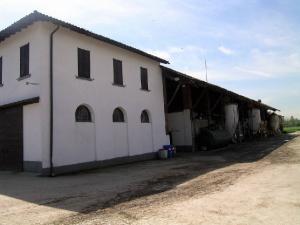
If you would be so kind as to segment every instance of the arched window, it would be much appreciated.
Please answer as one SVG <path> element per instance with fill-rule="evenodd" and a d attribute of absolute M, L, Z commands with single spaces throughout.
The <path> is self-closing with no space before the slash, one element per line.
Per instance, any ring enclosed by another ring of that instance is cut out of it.
<path fill-rule="evenodd" d="M 141 114 L 141 123 L 150 123 L 150 121 L 148 113 L 146 110 L 143 110 Z"/>
<path fill-rule="evenodd" d="M 113 113 L 113 122 L 125 122 L 125 119 L 123 111 L 119 108 L 116 108 Z"/>
<path fill-rule="evenodd" d="M 92 122 L 91 114 L 89 109 L 85 106 L 84 105 L 80 105 L 76 110 L 75 115 L 76 122 Z"/>

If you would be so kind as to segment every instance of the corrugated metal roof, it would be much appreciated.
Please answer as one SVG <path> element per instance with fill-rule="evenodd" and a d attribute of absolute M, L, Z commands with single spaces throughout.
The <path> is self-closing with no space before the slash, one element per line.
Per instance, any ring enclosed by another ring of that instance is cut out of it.
<path fill-rule="evenodd" d="M 34 11 L 34 12 L 26 16 L 19 20 L 0 32 L 0 43 L 12 35 L 13 35 L 18 32 L 27 27 L 35 22 L 40 21 L 47 21 L 52 23 L 69 29 L 75 32 L 88 36 L 107 43 L 118 47 L 135 53 L 146 57 L 158 62 L 162 63 L 169 64 L 169 62 L 156 56 L 147 53 L 143 51 L 116 41 L 111 39 L 84 29 L 66 22 L 54 18 L 41 13 L 37 11 Z"/>
<path fill-rule="evenodd" d="M 277 109 L 268 105 L 264 104 L 260 102 L 241 95 L 216 85 L 206 82 L 191 76 L 180 72 L 170 68 L 163 66 L 161 66 L 163 72 L 168 72 L 172 74 L 187 80 L 193 82 L 198 85 L 204 87 L 206 87 L 219 92 L 223 92 L 230 96 L 234 97 L 241 100 L 254 104 L 263 108 L 269 109 L 275 111 L 281 111 Z"/>

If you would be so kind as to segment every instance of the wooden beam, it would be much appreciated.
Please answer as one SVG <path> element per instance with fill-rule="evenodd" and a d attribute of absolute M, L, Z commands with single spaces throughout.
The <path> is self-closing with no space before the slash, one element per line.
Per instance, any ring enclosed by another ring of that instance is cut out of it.
<path fill-rule="evenodd" d="M 220 94 L 219 98 L 217 100 L 213 106 L 210 111 L 213 112 L 215 108 L 216 108 L 218 104 L 221 100 L 223 96 L 223 94 Z"/>
<path fill-rule="evenodd" d="M 195 104 L 191 107 L 194 109 L 198 106 L 201 100 L 204 96 L 207 90 L 207 88 L 204 88 L 199 96 L 195 102 Z"/>
<path fill-rule="evenodd" d="M 183 83 L 179 82 L 171 98 L 167 104 L 167 108 L 168 107 L 171 105 L 175 98 L 178 92 L 179 91 L 182 84 Z"/>

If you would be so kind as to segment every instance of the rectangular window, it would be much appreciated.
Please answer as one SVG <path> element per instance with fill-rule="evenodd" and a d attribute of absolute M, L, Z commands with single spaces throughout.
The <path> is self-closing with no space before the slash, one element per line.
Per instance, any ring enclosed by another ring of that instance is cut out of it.
<path fill-rule="evenodd" d="M 115 59 L 113 59 L 113 63 L 114 75 L 114 84 L 119 85 L 123 85 L 123 80 L 122 65 L 122 61 Z"/>
<path fill-rule="evenodd" d="M 29 43 L 25 45 L 21 47 L 20 48 L 20 77 L 24 77 L 29 75 Z"/>
<path fill-rule="evenodd" d="M 144 90 L 149 90 L 148 87 L 148 72 L 146 68 L 141 67 L 140 70 L 141 74 L 140 72 L 141 82 L 141 89 Z"/>
<path fill-rule="evenodd" d="M 78 48 L 78 77 L 85 78 L 90 78 L 90 51 Z"/>
<path fill-rule="evenodd" d="M 0 85 L 4 84 L 3 83 L 2 76 L 2 57 L 0 57 Z"/>

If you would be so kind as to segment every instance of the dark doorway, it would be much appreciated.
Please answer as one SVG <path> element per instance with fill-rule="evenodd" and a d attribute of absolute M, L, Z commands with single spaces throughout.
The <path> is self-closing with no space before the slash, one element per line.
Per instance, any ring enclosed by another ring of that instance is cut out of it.
<path fill-rule="evenodd" d="M 6 170 L 23 171 L 23 113 L 22 106 L 16 106 L 18 107 L 13 107 L 2 109 L 0 109 L 0 170 Z"/>

